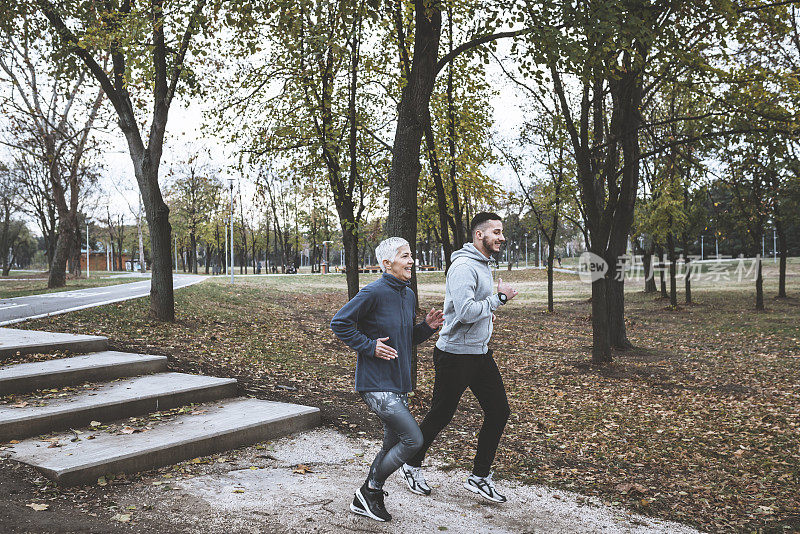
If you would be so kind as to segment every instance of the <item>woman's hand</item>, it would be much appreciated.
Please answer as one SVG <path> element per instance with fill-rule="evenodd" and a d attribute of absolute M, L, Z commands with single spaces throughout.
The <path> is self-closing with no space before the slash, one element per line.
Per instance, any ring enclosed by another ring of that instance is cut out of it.
<path fill-rule="evenodd" d="M 442 326 L 444 322 L 443 312 L 440 310 L 431 309 L 426 316 L 425 321 L 429 327 L 435 330 Z"/>
<path fill-rule="evenodd" d="M 388 341 L 389 337 L 384 337 L 376 340 L 376 344 L 374 356 L 381 359 L 388 360 L 392 359 L 397 358 L 397 351 L 392 347 L 385 344 L 384 342 Z"/>

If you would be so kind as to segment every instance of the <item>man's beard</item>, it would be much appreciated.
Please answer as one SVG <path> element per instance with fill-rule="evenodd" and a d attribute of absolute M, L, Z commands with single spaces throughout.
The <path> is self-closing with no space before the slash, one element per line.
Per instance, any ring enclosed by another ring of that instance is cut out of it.
<path fill-rule="evenodd" d="M 482 240 L 482 245 L 487 252 L 491 255 L 491 254 L 495 254 L 498 253 L 494 251 L 492 247 L 494 240 L 493 238 L 487 237 L 483 237 Z"/>

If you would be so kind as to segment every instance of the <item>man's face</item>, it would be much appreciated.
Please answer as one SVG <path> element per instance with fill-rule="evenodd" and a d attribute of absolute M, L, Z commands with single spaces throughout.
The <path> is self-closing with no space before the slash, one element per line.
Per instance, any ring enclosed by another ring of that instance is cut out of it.
<path fill-rule="evenodd" d="M 410 249 L 409 245 L 403 245 L 398 249 L 393 261 L 389 264 L 388 260 L 384 260 L 386 266 L 388 264 L 386 272 L 405 282 L 411 279 L 412 269 L 414 261 Z"/>
<path fill-rule="evenodd" d="M 495 254 L 499 252 L 505 240 L 503 233 L 503 226 L 502 221 L 496 220 L 489 220 L 484 223 L 483 228 L 476 231 L 476 235 L 480 240 L 485 250 L 491 254 Z"/>

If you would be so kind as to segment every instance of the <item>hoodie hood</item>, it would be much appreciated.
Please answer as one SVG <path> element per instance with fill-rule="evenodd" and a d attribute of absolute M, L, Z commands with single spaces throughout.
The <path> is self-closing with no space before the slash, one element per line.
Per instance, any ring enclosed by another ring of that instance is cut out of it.
<path fill-rule="evenodd" d="M 473 259 L 479 261 L 481 261 L 485 263 L 489 263 L 490 259 L 477 250 L 473 243 L 471 242 L 464 245 L 461 249 L 454 251 L 451 255 L 451 262 L 461 257 Z"/>

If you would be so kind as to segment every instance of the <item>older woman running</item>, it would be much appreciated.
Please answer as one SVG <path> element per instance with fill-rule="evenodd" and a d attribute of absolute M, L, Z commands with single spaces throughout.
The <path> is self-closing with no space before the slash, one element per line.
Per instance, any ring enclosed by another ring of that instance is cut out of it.
<path fill-rule="evenodd" d="M 415 295 L 409 286 L 414 262 L 408 242 L 400 237 L 391 237 L 381 242 L 376 249 L 376 257 L 384 272 L 380 278 L 362 288 L 360 292 L 335 314 L 330 325 L 334 333 L 346 344 L 357 352 L 355 388 L 367 405 L 380 419 L 385 427 L 382 447 L 373 461 L 366 481 L 356 492 L 350 508 L 352 512 L 380 521 L 391 521 L 391 516 L 385 509 L 383 485 L 389 475 L 396 471 L 422 447 L 423 437 L 417 422 L 408 410 L 408 394 L 411 390 L 411 346 L 424 342 L 443 324 L 443 311 L 431 309 L 422 323 L 414 325 L 415 307 Z"/>

